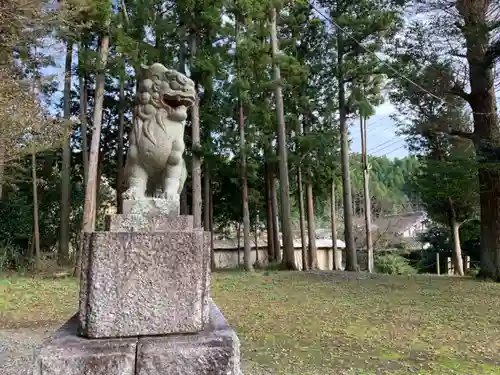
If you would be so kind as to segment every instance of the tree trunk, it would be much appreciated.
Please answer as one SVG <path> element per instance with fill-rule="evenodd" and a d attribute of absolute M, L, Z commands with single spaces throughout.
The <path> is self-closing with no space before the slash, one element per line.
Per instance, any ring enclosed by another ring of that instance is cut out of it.
<path fill-rule="evenodd" d="M 241 224 L 242 223 L 238 222 L 237 229 L 237 251 L 238 251 L 237 256 L 238 268 L 241 264 L 241 255 L 240 251 L 241 243 Z"/>
<path fill-rule="evenodd" d="M 295 263 L 292 225 L 290 201 L 287 153 L 286 128 L 284 113 L 284 108 L 282 92 L 280 70 L 279 64 L 276 60 L 279 54 L 279 47 L 277 33 L 277 11 L 275 7 L 271 11 L 271 37 L 273 64 L 273 79 L 275 82 L 276 118 L 277 116 L 279 161 L 280 185 L 282 231 L 283 249 L 283 265 L 285 269 L 296 270 L 297 267 Z"/>
<path fill-rule="evenodd" d="M 32 175 L 33 197 L 33 218 L 35 251 L 35 271 L 41 271 L 41 256 L 40 239 L 39 228 L 38 205 L 37 178 L 36 165 L 36 156 L 35 141 L 33 140 L 31 157 L 32 161 Z"/>
<path fill-rule="evenodd" d="M 204 231 L 210 231 L 210 195 L 211 191 L 210 180 L 210 175 L 209 166 L 206 159 L 203 164 L 204 165 L 203 182 L 203 197 L 204 195 L 203 202 L 203 223 Z"/>
<path fill-rule="evenodd" d="M 303 194 L 303 190 L 302 173 L 300 164 L 297 169 L 297 182 L 298 194 L 299 208 L 300 230 L 301 240 L 302 262 L 302 270 L 305 271 L 309 269 L 308 262 L 308 256 L 306 246 L 306 239 L 305 216 L 305 212 Z"/>
<path fill-rule="evenodd" d="M 180 200 L 180 211 L 181 215 L 189 215 L 188 197 L 187 194 L 187 180 L 186 178 L 186 182 L 181 193 Z"/>
<path fill-rule="evenodd" d="M 278 264 L 282 261 L 282 254 L 280 238 L 279 239 L 280 229 L 279 224 L 278 203 L 276 190 L 276 178 L 273 172 L 271 175 L 271 196 L 272 200 L 273 228 L 273 238 L 275 254 L 275 260 Z"/>
<path fill-rule="evenodd" d="M 98 65 L 98 73 L 96 81 L 96 87 L 93 120 L 94 130 L 92 136 L 89 160 L 89 164 L 88 179 L 86 184 L 83 220 L 83 233 L 89 233 L 94 231 L 96 205 L 96 188 L 99 159 L 100 138 L 101 132 L 103 105 L 105 86 L 105 73 L 109 49 L 109 35 L 106 34 L 101 37 Z M 75 273 L 78 278 L 80 276 L 81 268 L 81 260 L 83 248 L 83 237 L 79 248 Z"/>
<path fill-rule="evenodd" d="M 189 215 L 188 198 L 188 183 L 187 178 L 180 196 L 180 215 Z M 185 35 L 181 35 L 181 41 L 179 51 L 179 72 L 186 74 L 186 44 L 184 43 L 185 39 Z"/>
<path fill-rule="evenodd" d="M 246 158 L 246 150 L 244 124 L 244 115 L 242 102 L 239 102 L 239 119 L 240 141 L 241 172 L 242 190 L 243 218 L 243 228 L 244 254 L 244 268 L 248 271 L 253 271 L 253 266 L 251 260 L 250 235 L 250 219 L 248 199 L 247 169 Z"/>
<path fill-rule="evenodd" d="M 466 98 L 473 110 L 474 128 L 474 140 L 476 151 L 479 157 L 479 174 L 481 218 L 481 242 L 480 277 L 500 281 L 500 172 L 498 167 L 500 143 L 500 130 L 498 126 L 498 121 L 495 86 L 495 76 L 493 70 L 498 54 L 498 48 L 489 50 L 490 30 L 486 27 L 490 1 L 486 0 L 476 0 L 474 1 L 457 1 L 456 7 L 465 22 L 461 29 L 466 41 L 466 54 L 469 67 L 469 75 L 470 93 Z M 498 47 L 498 40 L 494 42 Z"/>
<path fill-rule="evenodd" d="M 69 257 L 69 242 L 71 195 L 71 137 L 72 129 L 69 129 L 62 146 L 61 192 L 61 201 L 60 232 L 58 262 L 60 264 L 67 264 Z M 63 116 L 66 121 L 70 122 L 71 88 L 72 64 L 72 54 L 73 44 L 67 41 L 66 52 L 64 90 L 64 110 Z"/>
<path fill-rule="evenodd" d="M 254 229 L 255 247 L 255 263 L 258 267 L 259 265 L 259 257 L 258 248 L 259 250 L 258 243 L 258 227 L 259 219 L 258 214 L 256 217 Z"/>
<path fill-rule="evenodd" d="M 5 181 L 5 158 L 4 143 L 2 139 L 0 139 L 0 201 L 4 200 L 3 199 L 3 189 Z"/>
<path fill-rule="evenodd" d="M 123 213 L 123 199 L 124 175 L 124 144 L 125 122 L 125 117 L 124 119 L 126 105 L 125 100 L 125 70 L 124 68 L 120 77 L 119 100 L 119 126 L 117 152 L 117 172 L 116 195 L 117 213 L 119 214 Z"/>
<path fill-rule="evenodd" d="M 264 166 L 265 172 L 265 188 L 266 210 L 266 220 L 267 242 L 267 246 L 268 262 L 270 263 L 275 261 L 274 234 L 274 229 L 273 225 L 274 221 L 273 216 L 272 200 L 270 171 L 269 164 L 267 160 L 267 155 L 265 155 L 265 162 Z"/>
<path fill-rule="evenodd" d="M 213 221 L 213 195 L 212 188 L 210 185 L 210 192 L 209 196 L 210 202 L 209 209 L 210 207 L 210 215 L 209 219 L 210 223 L 209 225 L 210 235 L 210 241 L 211 261 L 211 269 L 214 270 L 216 269 L 215 255 L 214 242 Z"/>
<path fill-rule="evenodd" d="M 366 238 L 367 256 L 367 262 L 368 272 L 374 272 L 374 252 L 372 240 L 371 214 L 371 202 L 369 192 L 369 171 L 366 166 L 363 170 L 364 184 L 364 205 L 365 227 Z"/>
<path fill-rule="evenodd" d="M 318 268 L 317 252 L 316 239 L 316 230 L 315 219 L 314 206 L 312 184 L 308 183 L 306 186 L 307 217 L 308 227 L 308 247 L 309 245 L 308 251 L 309 259 L 308 257 L 309 269 L 313 270 Z"/>
<path fill-rule="evenodd" d="M 339 83 L 338 95 L 339 103 L 339 116 L 341 144 L 341 162 L 342 178 L 343 196 L 344 218 L 344 227 L 346 250 L 346 264 L 345 269 L 348 271 L 358 271 L 357 257 L 353 233 L 353 221 L 352 198 L 349 157 L 349 139 L 347 119 L 347 105 L 345 95 L 345 79 L 343 69 L 343 54 L 344 49 L 343 32 L 338 29 L 337 34 L 338 51 L 337 54 L 337 79 Z"/>
<path fill-rule="evenodd" d="M 98 215 L 101 201 L 100 200 L 102 176 L 104 171 L 104 156 L 107 152 L 104 150 L 100 150 L 98 160 L 98 164 L 96 181 L 95 206 L 95 212 L 93 218 L 93 223 L 92 225 L 94 231 L 96 227 L 96 222 Z"/>
<path fill-rule="evenodd" d="M 500 172 L 493 169 L 496 167 L 486 166 L 479 169 L 481 217 L 480 215 L 481 229 L 481 237 L 480 277 L 496 281 L 500 281 L 500 222 L 499 218 L 500 214 Z"/>
<path fill-rule="evenodd" d="M 337 236 L 336 213 L 336 203 L 335 182 L 334 178 L 331 183 L 331 229 L 332 233 L 333 265 L 333 270 L 342 270 L 342 254 L 337 247 Z"/>
<path fill-rule="evenodd" d="M 367 136 L 366 119 L 362 115 L 360 118 L 360 127 L 362 146 L 363 181 L 364 185 L 364 207 L 365 225 L 366 237 L 367 259 L 368 272 L 374 272 L 374 253 L 372 241 L 371 214 L 371 202 L 369 188 L 369 168 L 367 158 Z"/>
<path fill-rule="evenodd" d="M 460 276 L 464 276 L 464 272 L 462 252 L 461 248 L 459 231 L 460 227 L 460 223 L 457 222 L 453 214 L 452 213 L 450 220 L 450 226 L 452 238 L 452 245 L 453 249 L 452 253 L 452 257 L 454 268 L 454 273 Z"/>
<path fill-rule="evenodd" d="M 82 143 L 82 161 L 84 173 L 84 186 L 86 185 L 88 177 L 88 162 L 89 158 L 88 153 L 87 124 L 87 80 L 81 75 L 79 79 L 80 91 L 80 116 Z"/>
<path fill-rule="evenodd" d="M 194 227 L 199 229 L 202 225 L 202 197 L 201 174 L 201 161 L 198 154 L 200 147 L 200 103 L 199 96 L 197 95 L 191 110 L 192 140 L 192 177 L 191 175 L 192 183 L 192 213 L 194 221 Z M 191 75 L 193 75 L 193 70 L 194 60 L 197 55 L 197 41 L 196 34 L 194 33 L 190 37 L 191 53 Z M 196 88 L 198 88 L 198 84 L 195 80 Z"/>

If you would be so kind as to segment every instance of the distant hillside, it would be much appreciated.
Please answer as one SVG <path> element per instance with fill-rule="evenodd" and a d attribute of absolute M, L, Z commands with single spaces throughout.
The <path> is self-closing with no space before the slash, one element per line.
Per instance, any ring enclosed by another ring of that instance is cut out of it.
<path fill-rule="evenodd" d="M 419 166 L 419 162 L 416 158 L 411 156 L 400 159 L 390 159 L 384 156 L 383 157 L 369 156 L 369 163 L 371 167 L 370 174 L 370 192 L 372 196 L 372 211 L 376 216 L 383 215 L 396 214 L 413 211 L 419 208 L 417 197 L 413 196 L 407 187 L 413 173 L 416 172 Z M 353 154 L 351 158 L 352 172 L 351 176 L 353 191 L 353 205 L 357 215 L 363 214 L 363 175 L 360 154 Z"/>

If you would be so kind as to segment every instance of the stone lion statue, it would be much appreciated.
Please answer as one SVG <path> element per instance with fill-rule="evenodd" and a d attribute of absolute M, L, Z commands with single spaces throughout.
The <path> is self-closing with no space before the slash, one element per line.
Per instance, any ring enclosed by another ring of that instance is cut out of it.
<path fill-rule="evenodd" d="M 156 63 L 150 66 L 141 65 L 141 69 L 134 113 L 133 126 L 129 136 L 129 147 L 125 169 L 128 188 L 124 193 L 124 199 L 138 200 L 148 197 L 178 200 L 187 176 L 187 172 L 183 156 L 185 148 L 184 137 L 184 129 L 188 108 L 192 106 L 196 99 L 196 93 L 195 86 L 193 81 L 177 71 L 168 69 L 160 63 Z"/>

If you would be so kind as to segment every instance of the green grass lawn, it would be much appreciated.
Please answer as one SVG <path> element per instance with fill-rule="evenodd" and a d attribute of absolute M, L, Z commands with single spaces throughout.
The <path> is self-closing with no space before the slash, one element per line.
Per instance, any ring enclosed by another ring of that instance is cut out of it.
<path fill-rule="evenodd" d="M 500 285 L 461 278 L 433 277 L 422 276 L 412 277 L 379 276 L 351 281 L 341 273 L 313 274 L 294 272 L 249 273 L 223 272 L 213 275 L 213 297 L 240 337 L 243 355 L 251 366 L 267 368 L 274 374 L 299 375 L 345 374 L 354 375 L 389 374 L 417 374 L 428 375 L 454 374 L 473 375 L 500 374 Z M 0 279 L 0 326 L 7 327 L 60 323 L 75 311 L 78 284 L 74 279 L 47 280 L 31 278 L 12 277 Z"/>

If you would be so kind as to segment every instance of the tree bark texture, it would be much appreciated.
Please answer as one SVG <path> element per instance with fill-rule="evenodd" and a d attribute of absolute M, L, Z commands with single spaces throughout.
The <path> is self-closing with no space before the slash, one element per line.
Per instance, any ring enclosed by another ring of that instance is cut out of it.
<path fill-rule="evenodd" d="M 284 108 L 281 81 L 280 68 L 276 60 L 279 54 L 279 47 L 277 33 L 277 11 L 274 7 L 271 11 L 271 38 L 273 63 L 273 79 L 276 85 L 275 89 L 276 111 L 278 134 L 278 148 L 279 162 L 280 184 L 281 210 L 283 250 L 283 258 L 282 263 L 285 269 L 297 270 L 294 254 L 293 233 L 291 215 L 288 168 L 286 133 L 286 127 L 284 115 Z"/>
<path fill-rule="evenodd" d="M 349 140 L 347 118 L 347 104 L 345 94 L 345 79 L 343 69 L 343 55 L 344 47 L 343 32 L 338 29 L 337 36 L 338 51 L 337 68 L 337 79 L 339 83 L 338 95 L 339 103 L 339 116 L 341 144 L 341 163 L 342 177 L 343 197 L 344 219 L 344 227 L 346 250 L 346 264 L 345 269 L 348 271 L 358 271 L 357 255 L 354 241 L 353 228 L 352 190 L 351 185 L 349 157 Z"/>
<path fill-rule="evenodd" d="M 120 78 L 119 97 L 119 124 L 117 152 L 117 172 L 116 195 L 117 213 L 120 214 L 123 212 L 123 197 L 124 177 L 124 144 L 125 122 L 125 105 L 126 107 L 125 99 L 125 69 L 123 69 L 122 74 Z"/>
<path fill-rule="evenodd" d="M 270 263 L 275 261 L 274 234 L 273 221 L 274 223 L 273 215 L 272 200 L 271 185 L 271 181 L 269 164 L 267 161 L 267 154 L 265 157 L 266 160 L 264 166 L 265 172 L 265 183 L 266 215 L 267 246 L 268 262 Z"/>
<path fill-rule="evenodd" d="M 342 270 L 342 252 L 338 249 L 337 244 L 337 235 L 336 212 L 336 199 L 335 184 L 335 180 L 332 180 L 331 185 L 331 230 L 332 234 L 333 266 L 333 270 Z"/>
<path fill-rule="evenodd" d="M 454 271 L 455 275 L 464 276 L 464 272 L 462 252 L 461 248 L 459 231 L 460 229 L 460 224 L 452 217 L 450 221 L 450 225 L 452 241 L 452 258 L 454 267 Z"/>
<path fill-rule="evenodd" d="M 71 128 L 68 130 L 62 146 L 61 190 L 60 234 L 58 260 L 59 264 L 67 264 L 69 257 L 69 242 L 71 195 Z M 72 61 L 73 43 L 67 42 L 66 50 L 65 69 L 64 92 L 64 103 L 63 116 L 66 121 L 70 121 L 71 89 Z"/>
<path fill-rule="evenodd" d="M 39 224 L 39 220 L 38 211 L 39 213 L 38 204 L 37 178 L 36 165 L 36 154 L 35 143 L 33 140 L 31 157 L 32 165 L 32 175 L 33 197 L 33 227 L 35 250 L 35 270 L 37 271 L 41 270 L 41 254 L 40 241 Z"/>
<path fill-rule="evenodd" d="M 250 219 L 248 197 L 247 171 L 246 154 L 245 134 L 244 125 L 245 123 L 243 106 L 241 102 L 239 104 L 239 120 L 240 142 L 241 171 L 242 193 L 243 215 L 243 231 L 244 251 L 243 255 L 244 261 L 244 267 L 246 271 L 252 271 L 253 267 L 251 259 L 250 234 Z"/>
<path fill-rule="evenodd" d="M 369 169 L 367 151 L 367 136 L 366 119 L 361 116 L 360 119 L 360 127 L 362 146 L 363 181 L 364 189 L 363 196 L 364 194 L 364 206 L 365 226 L 366 242 L 367 254 L 368 272 L 374 272 L 374 252 L 372 238 L 371 215 L 371 199 L 369 185 Z"/>
<path fill-rule="evenodd" d="M 298 192 L 299 210 L 300 230 L 301 240 L 302 262 L 302 270 L 305 271 L 309 269 L 308 261 L 308 257 L 306 241 L 306 235 L 305 214 L 304 199 L 303 194 L 303 190 L 302 173 L 300 164 L 297 169 L 297 182 Z"/>
<path fill-rule="evenodd" d="M 311 183 L 307 183 L 306 188 L 307 215 L 308 231 L 308 263 L 309 269 L 313 270 L 318 269 L 317 249 L 316 242 L 316 231 L 315 216 L 314 207 L 313 192 L 313 188 Z"/>
<path fill-rule="evenodd" d="M 474 127 L 473 138 L 479 161 L 480 208 L 481 238 L 480 277 L 500 281 L 500 151 L 500 130 L 498 124 L 498 119 L 495 88 L 494 64 L 499 54 L 498 50 L 490 46 L 490 34 L 488 28 L 483 26 L 488 24 L 488 14 L 491 4 L 490 0 L 461 0 L 456 2 L 456 7 L 463 19 L 461 30 L 466 42 L 466 55 L 469 67 L 469 74 L 470 94 L 465 94 L 465 98 L 469 103 L 473 111 Z M 499 45 L 497 40 L 494 45 Z"/>
<path fill-rule="evenodd" d="M 87 97 L 88 93 L 87 86 L 87 81 L 84 76 L 79 77 L 80 103 L 80 111 L 79 115 L 80 121 L 82 140 L 82 161 L 84 173 L 84 186 L 86 185 L 88 177 L 88 166 L 89 154 L 87 134 Z"/>
<path fill-rule="evenodd" d="M 201 174 L 201 161 L 198 152 L 201 146 L 200 139 L 200 102 L 198 94 L 196 96 L 195 102 L 192 107 L 191 112 L 192 136 L 192 177 L 191 175 L 192 183 L 192 212 L 195 229 L 202 227 L 202 197 Z M 197 41 L 196 34 L 193 33 L 190 39 L 192 62 L 191 60 L 191 65 L 193 68 L 193 61 L 196 57 L 197 53 Z"/>
<path fill-rule="evenodd" d="M 275 261 L 280 264 L 282 260 L 282 255 L 281 242 L 279 236 L 280 232 L 279 219 L 279 214 L 276 183 L 276 178 L 274 174 L 271 174 L 271 196 L 272 200 L 273 220 L 273 238 L 275 253 Z"/>
<path fill-rule="evenodd" d="M 100 41 L 98 73 L 96 81 L 96 86 L 93 118 L 94 130 L 92 136 L 89 160 L 88 180 L 86 184 L 85 195 L 83 219 L 83 224 L 82 229 L 83 233 L 89 233 L 94 231 L 96 208 L 97 185 L 99 158 L 100 141 L 103 111 L 103 105 L 105 86 L 105 72 L 107 63 L 109 48 L 109 35 L 106 34 L 101 37 Z M 81 261 L 83 241 L 83 235 L 79 248 L 75 273 L 78 278 L 80 276 L 81 268 Z"/>
<path fill-rule="evenodd" d="M 204 194 L 203 203 L 203 223 L 204 231 L 210 231 L 210 204 L 211 186 L 209 166 L 205 160 L 204 164 L 203 183 L 203 190 Z"/>

